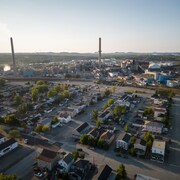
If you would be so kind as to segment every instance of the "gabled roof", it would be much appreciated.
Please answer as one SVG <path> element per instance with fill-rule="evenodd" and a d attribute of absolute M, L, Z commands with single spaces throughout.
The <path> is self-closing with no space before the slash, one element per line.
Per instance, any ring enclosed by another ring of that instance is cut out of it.
<path fill-rule="evenodd" d="M 14 139 L 12 138 L 6 141 L 1 144 L 0 145 L 0 151 L 15 143 L 18 142 Z"/>
<path fill-rule="evenodd" d="M 139 144 L 143 146 L 146 146 L 146 141 L 142 139 L 136 139 L 136 140 L 135 144 Z"/>
<path fill-rule="evenodd" d="M 74 164 L 75 167 L 81 168 L 85 168 L 87 164 L 88 165 L 90 162 L 88 160 L 80 159 L 81 160 L 77 160 Z"/>
<path fill-rule="evenodd" d="M 127 133 L 126 132 L 122 138 L 122 140 L 126 142 L 127 143 L 129 143 L 131 136 L 131 135 Z"/>
<path fill-rule="evenodd" d="M 110 175 L 112 171 L 112 167 L 111 169 L 108 165 L 105 165 L 100 174 L 98 178 L 98 180 L 107 180 Z"/>
<path fill-rule="evenodd" d="M 70 153 L 68 153 L 63 159 L 63 161 L 67 164 L 71 163 L 74 158 L 72 154 Z"/>
<path fill-rule="evenodd" d="M 88 134 L 93 136 L 94 137 L 98 137 L 100 133 L 100 130 L 99 129 L 95 127 L 95 128 L 92 129 Z"/>
<path fill-rule="evenodd" d="M 58 152 L 52 151 L 47 149 L 43 149 L 43 150 L 39 156 L 38 159 L 43 160 L 41 161 L 51 162 L 55 159 L 58 154 Z"/>
<path fill-rule="evenodd" d="M 84 123 L 77 127 L 76 129 L 79 133 L 83 131 L 83 130 L 89 126 L 90 125 L 86 122 L 84 122 Z"/>
<path fill-rule="evenodd" d="M 101 136 L 101 139 L 104 140 L 105 139 L 109 139 L 110 141 L 110 139 L 113 135 L 113 133 L 111 133 L 108 131 L 104 132 Z"/>

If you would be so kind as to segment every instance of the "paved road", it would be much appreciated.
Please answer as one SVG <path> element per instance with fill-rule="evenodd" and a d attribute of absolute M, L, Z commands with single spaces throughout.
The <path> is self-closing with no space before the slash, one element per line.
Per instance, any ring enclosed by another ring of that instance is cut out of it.
<path fill-rule="evenodd" d="M 33 172 L 33 164 L 36 157 L 36 151 L 33 151 L 33 152 L 17 163 L 5 172 L 5 173 L 10 174 L 15 174 L 19 177 L 18 178 L 26 179 L 30 179 L 30 174 L 32 178 Z M 27 176 L 28 174 L 28 178 Z"/>

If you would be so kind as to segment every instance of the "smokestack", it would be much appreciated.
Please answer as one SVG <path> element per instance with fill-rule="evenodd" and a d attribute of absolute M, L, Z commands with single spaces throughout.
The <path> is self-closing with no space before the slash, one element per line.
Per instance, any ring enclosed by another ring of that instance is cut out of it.
<path fill-rule="evenodd" d="M 98 59 L 99 63 L 99 67 L 101 67 L 101 51 L 102 53 L 101 48 L 101 38 L 99 38 L 99 54 Z"/>
<path fill-rule="evenodd" d="M 13 41 L 12 37 L 10 38 L 11 46 L 12 56 L 13 62 L 13 66 L 14 74 L 16 74 L 16 66 L 15 57 L 14 50 Z"/>

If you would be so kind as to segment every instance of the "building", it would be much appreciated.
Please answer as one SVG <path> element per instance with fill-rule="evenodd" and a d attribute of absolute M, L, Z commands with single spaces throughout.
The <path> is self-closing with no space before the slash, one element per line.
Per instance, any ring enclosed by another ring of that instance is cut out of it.
<path fill-rule="evenodd" d="M 89 171 L 91 167 L 91 163 L 88 160 L 80 159 L 75 162 L 73 164 L 71 168 L 71 171 L 69 173 L 70 179 L 73 180 L 81 180 L 85 179 L 85 178 Z"/>
<path fill-rule="evenodd" d="M 77 115 L 78 114 L 78 110 L 74 108 L 66 107 L 67 108 L 63 108 L 61 112 L 62 114 L 66 114 L 65 113 L 71 116 L 71 118 Z"/>
<path fill-rule="evenodd" d="M 141 174 L 136 174 L 134 180 L 161 180 L 159 179 L 158 179 L 148 176 Z"/>
<path fill-rule="evenodd" d="M 72 154 L 71 153 L 67 153 L 69 154 L 65 155 L 65 157 L 58 162 L 59 166 L 58 168 L 62 174 L 63 171 L 64 172 L 69 172 L 69 171 L 71 167 L 74 162 L 74 158 Z"/>
<path fill-rule="evenodd" d="M 162 123 L 158 122 L 149 122 L 149 121 L 145 123 L 145 128 L 148 132 L 149 131 L 153 133 L 156 133 L 161 134 L 163 130 L 164 125 Z"/>
<path fill-rule="evenodd" d="M 69 114 L 65 113 L 61 113 L 59 116 L 60 122 L 63 123 L 67 123 L 71 121 L 71 116 Z"/>
<path fill-rule="evenodd" d="M 4 143 L 5 142 L 5 138 L 1 133 L 0 135 L 0 144 Z"/>
<path fill-rule="evenodd" d="M 98 170 L 98 174 L 93 177 L 93 180 L 111 180 L 109 179 L 114 180 L 115 180 L 116 175 L 113 175 L 113 171 L 111 167 L 110 168 L 107 164 L 105 165 L 100 166 L 100 168 Z"/>
<path fill-rule="evenodd" d="M 164 116 L 166 115 L 167 111 L 165 108 L 155 108 L 154 111 L 154 119 L 158 121 L 161 121 Z"/>
<path fill-rule="evenodd" d="M 135 144 L 134 142 L 134 147 L 136 151 L 136 154 L 139 155 L 144 155 L 146 151 L 146 141 L 142 139 L 136 139 Z"/>
<path fill-rule="evenodd" d="M 115 137 L 113 133 L 111 133 L 108 131 L 104 132 L 100 137 L 100 139 L 108 143 L 109 144 L 111 144 Z"/>
<path fill-rule="evenodd" d="M 128 150 L 128 147 L 130 143 L 131 135 L 127 133 L 122 133 L 120 136 L 120 140 L 119 138 L 116 142 L 116 148 L 121 148 L 125 150 Z"/>
<path fill-rule="evenodd" d="M 74 138 L 80 138 L 81 135 L 86 134 L 91 130 L 91 126 L 86 122 L 83 123 L 75 129 L 74 129 L 72 134 Z"/>
<path fill-rule="evenodd" d="M 151 153 L 151 159 L 156 161 L 163 162 L 164 162 L 165 153 L 166 147 L 166 142 L 161 140 L 154 140 L 153 143 Z"/>
<path fill-rule="evenodd" d="M 0 146 L 0 157 L 3 156 L 9 152 L 13 150 L 18 147 L 18 145 L 17 141 L 14 141 L 16 140 L 12 138 L 8 140 L 1 143 Z"/>
<path fill-rule="evenodd" d="M 53 119 L 48 118 L 44 118 L 46 119 L 43 119 L 39 121 L 38 122 L 39 125 L 48 126 L 50 127 L 52 120 Z"/>
<path fill-rule="evenodd" d="M 104 121 L 108 119 L 111 115 L 110 111 L 107 110 L 105 111 L 98 116 L 98 118 L 100 121 Z"/>
<path fill-rule="evenodd" d="M 50 169 L 48 170 L 52 170 L 52 169 L 56 164 L 60 158 L 59 153 L 57 152 L 46 149 L 43 149 L 43 150 L 37 159 L 38 167 Z"/>

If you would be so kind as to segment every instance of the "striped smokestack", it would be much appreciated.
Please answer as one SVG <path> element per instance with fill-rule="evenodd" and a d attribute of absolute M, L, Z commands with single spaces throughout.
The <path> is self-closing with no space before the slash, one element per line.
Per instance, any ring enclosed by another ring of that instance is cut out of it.
<path fill-rule="evenodd" d="M 16 66 L 15 57 L 14 50 L 13 41 L 12 37 L 10 38 L 11 46 L 12 55 L 13 63 L 13 68 L 15 75 L 16 73 Z"/>

